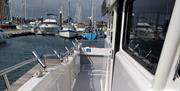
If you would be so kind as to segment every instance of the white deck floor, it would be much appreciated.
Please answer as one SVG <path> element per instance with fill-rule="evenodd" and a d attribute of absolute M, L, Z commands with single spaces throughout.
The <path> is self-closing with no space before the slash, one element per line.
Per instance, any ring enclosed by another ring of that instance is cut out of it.
<path fill-rule="evenodd" d="M 85 64 L 81 66 L 81 71 L 78 76 L 76 80 L 76 83 L 75 83 L 73 91 L 103 91 L 103 86 L 102 81 L 104 74 L 103 76 L 104 72 L 103 67 L 102 65 L 97 65 Z"/>

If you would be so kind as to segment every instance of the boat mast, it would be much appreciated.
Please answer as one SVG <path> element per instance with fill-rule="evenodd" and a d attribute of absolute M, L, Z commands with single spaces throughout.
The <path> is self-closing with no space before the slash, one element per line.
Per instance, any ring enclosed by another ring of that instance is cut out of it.
<path fill-rule="evenodd" d="M 78 0 L 77 2 L 76 9 L 76 14 L 75 18 L 77 23 L 80 23 L 81 21 L 82 13 L 81 15 L 82 11 L 81 5 L 80 2 L 82 1 Z"/>
<path fill-rule="evenodd" d="M 70 25 L 70 0 L 68 0 L 68 22 Z"/>
<path fill-rule="evenodd" d="M 28 1 L 24 0 L 25 1 L 24 4 L 24 15 L 26 21 L 27 18 L 27 2 Z"/>
<path fill-rule="evenodd" d="M 11 0 L 11 2 L 9 1 L 10 10 L 9 8 L 10 17 L 10 21 L 14 20 L 13 19 L 13 10 L 12 12 L 13 6 L 13 0 Z"/>
<path fill-rule="evenodd" d="M 91 10 L 92 8 L 91 14 L 92 12 L 91 19 L 91 31 L 95 30 L 94 29 L 94 0 L 92 0 L 91 5 L 92 3 Z"/>
<path fill-rule="evenodd" d="M 24 18 L 27 19 L 27 15 L 26 8 L 26 0 L 22 0 L 22 4 L 23 14 Z"/>

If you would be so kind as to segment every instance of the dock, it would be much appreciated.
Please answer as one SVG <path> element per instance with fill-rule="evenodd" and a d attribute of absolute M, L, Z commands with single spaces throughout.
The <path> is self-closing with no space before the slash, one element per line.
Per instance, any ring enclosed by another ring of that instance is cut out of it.
<path fill-rule="evenodd" d="M 4 32 L 6 33 L 4 34 L 6 34 L 8 38 L 21 36 L 32 35 L 36 34 L 31 30 L 8 30 Z"/>

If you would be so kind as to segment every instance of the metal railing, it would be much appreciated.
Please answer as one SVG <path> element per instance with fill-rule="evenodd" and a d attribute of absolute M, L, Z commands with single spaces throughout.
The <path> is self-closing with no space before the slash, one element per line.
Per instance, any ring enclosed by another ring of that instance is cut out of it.
<path fill-rule="evenodd" d="M 34 58 L 24 61 L 13 66 L 7 68 L 0 71 L 0 77 L 1 75 L 4 79 L 7 90 L 8 91 L 10 90 L 10 84 L 9 80 L 7 76 L 7 74 L 24 66 L 33 62 L 38 61 L 38 62 L 44 69 L 44 71 L 47 66 L 45 65 L 46 59 L 47 57 L 58 56 L 56 57 L 60 60 L 60 64 L 66 56 L 67 59 L 68 56 L 73 54 L 73 51 L 79 48 L 78 44 L 79 46 L 77 39 L 75 43 L 73 42 L 72 42 L 74 46 L 75 47 L 73 47 L 69 49 L 66 47 L 65 46 L 66 52 L 62 54 L 59 53 L 55 50 L 52 51 L 55 53 L 50 54 L 46 54 L 40 57 L 38 55 L 35 51 L 32 51 L 32 53 L 34 56 Z M 44 64 L 43 62 L 42 60 L 44 60 Z"/>
<path fill-rule="evenodd" d="M 17 64 L 13 66 L 12 66 L 0 71 L 0 77 L 1 75 L 4 79 L 7 90 L 9 91 L 10 85 L 9 79 L 8 79 L 7 75 L 8 73 L 20 68 L 35 61 L 37 60 L 37 58 L 33 58 L 28 60 L 27 60 L 23 62 Z"/>

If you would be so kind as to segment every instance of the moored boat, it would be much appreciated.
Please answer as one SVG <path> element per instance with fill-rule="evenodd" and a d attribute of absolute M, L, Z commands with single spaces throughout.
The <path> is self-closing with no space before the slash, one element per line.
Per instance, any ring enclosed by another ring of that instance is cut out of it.
<path fill-rule="evenodd" d="M 83 34 L 83 38 L 90 40 L 95 40 L 97 37 L 98 36 L 94 33 L 89 32 L 88 34 L 88 32 Z"/>
<path fill-rule="evenodd" d="M 42 23 L 39 25 L 39 27 L 42 33 L 47 34 L 57 34 L 59 32 L 60 28 L 60 27 L 57 22 L 57 19 L 53 16 L 55 16 L 54 13 L 52 18 L 51 16 L 53 15 L 51 14 L 46 15 L 49 17 L 45 19 L 44 19 Z"/>
<path fill-rule="evenodd" d="M 62 30 L 59 31 L 59 35 L 62 37 L 67 38 L 73 38 L 77 36 L 77 32 L 73 26 L 71 25 L 64 25 L 62 29 Z"/>

